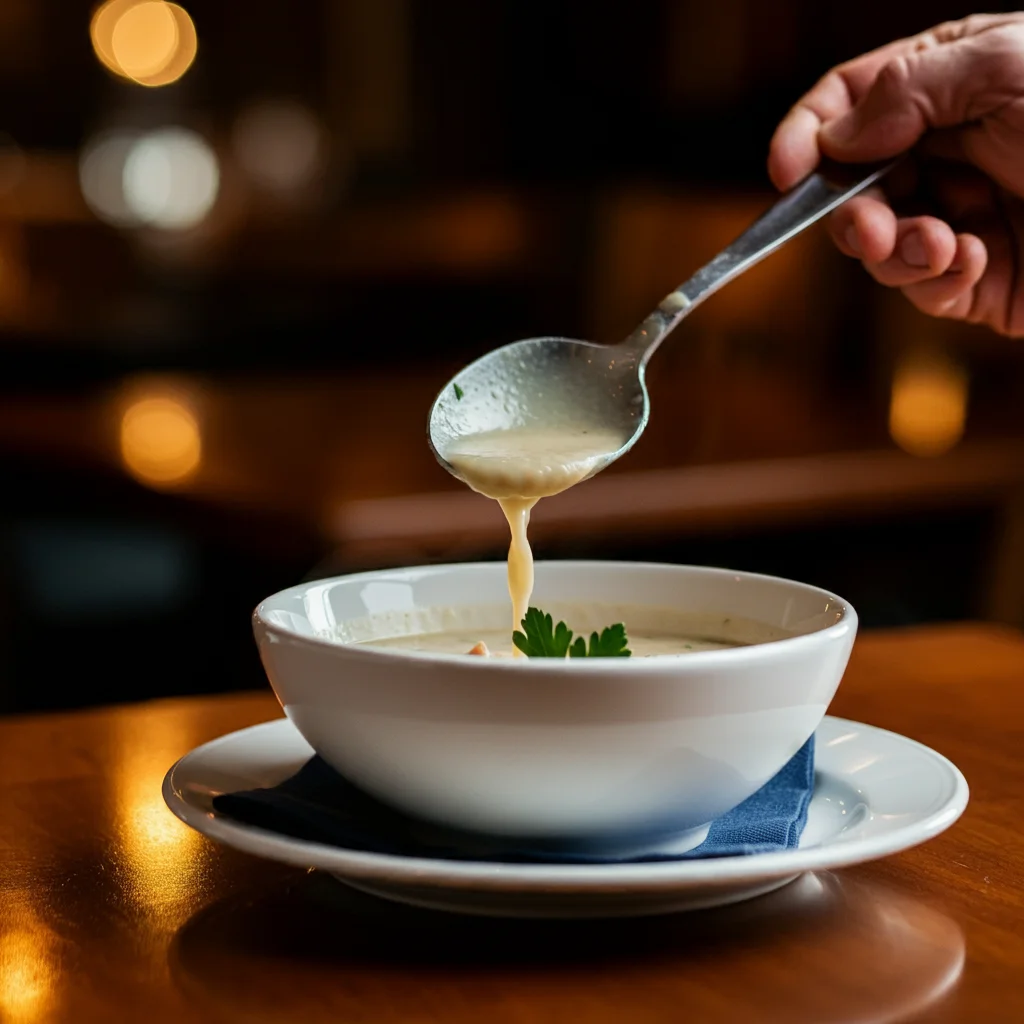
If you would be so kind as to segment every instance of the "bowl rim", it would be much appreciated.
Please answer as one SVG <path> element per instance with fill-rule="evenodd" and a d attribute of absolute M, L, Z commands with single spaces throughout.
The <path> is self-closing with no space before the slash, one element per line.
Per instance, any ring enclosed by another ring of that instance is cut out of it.
<path fill-rule="evenodd" d="M 269 603 L 298 596 L 312 588 L 344 583 L 385 579 L 415 573 L 440 573 L 453 570 L 505 567 L 504 560 L 446 563 L 369 570 L 306 581 L 268 595 L 254 608 L 251 618 L 258 645 L 261 632 L 298 644 L 331 651 L 339 656 L 395 665 L 448 666 L 458 671 L 487 672 L 591 672 L 621 674 L 627 667 L 629 674 L 689 666 L 691 670 L 748 661 L 752 657 L 769 661 L 790 656 L 802 647 L 827 646 L 857 632 L 859 617 L 851 602 L 824 588 L 774 575 L 710 566 L 653 562 L 590 559 L 558 560 L 537 560 L 536 566 L 685 573 L 779 583 L 835 603 L 840 613 L 836 622 L 807 633 L 735 647 L 635 658 L 578 659 L 536 658 L 474 658 L 462 653 L 425 652 L 341 642 L 318 636 L 308 636 L 266 618 Z"/>

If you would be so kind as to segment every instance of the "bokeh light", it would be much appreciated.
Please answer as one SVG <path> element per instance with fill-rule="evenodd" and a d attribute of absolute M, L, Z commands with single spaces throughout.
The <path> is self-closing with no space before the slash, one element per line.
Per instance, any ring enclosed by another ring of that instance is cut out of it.
<path fill-rule="evenodd" d="M 134 79 L 140 79 L 160 72 L 170 61 L 178 47 L 178 33 L 177 22 L 166 3 L 151 0 L 133 6 L 121 14 L 114 25 L 111 37 L 111 49 L 117 65 L 125 75 Z"/>
<path fill-rule="evenodd" d="M 122 129 L 101 133 L 87 143 L 82 152 L 79 164 L 79 182 L 86 203 L 99 218 L 115 226 L 125 228 L 145 225 L 168 231 L 182 231 L 196 226 L 207 216 L 218 196 L 220 183 L 219 163 L 211 147 L 196 132 L 180 127 L 170 127 L 147 133 Z"/>
<path fill-rule="evenodd" d="M 909 454 L 925 457 L 941 455 L 954 447 L 963 435 L 966 421 L 968 382 L 965 370 L 951 361 L 932 356 L 912 356 L 905 358 L 896 368 L 893 379 L 889 415 L 889 430 L 894 441 Z"/>
<path fill-rule="evenodd" d="M 79 163 L 79 180 L 82 193 L 87 204 L 97 217 L 117 227 L 131 227 L 140 224 L 140 218 L 126 201 L 124 186 L 124 169 L 128 157 L 139 138 L 139 133 L 130 131 L 111 131 L 100 134 L 88 142 L 82 151 Z"/>
<path fill-rule="evenodd" d="M 115 27 L 120 17 L 139 2 L 139 0 L 107 0 L 94 10 L 90 25 L 90 36 L 95 54 L 102 64 L 110 71 L 123 77 L 124 74 L 117 62 L 112 49 L 112 38 Z"/>
<path fill-rule="evenodd" d="M 317 115 L 297 102 L 285 100 L 267 100 L 252 105 L 241 113 L 235 123 L 232 135 L 233 148 L 239 164 L 254 183 L 270 192 L 286 195 L 299 192 L 308 185 L 322 172 L 325 159 L 325 133 Z"/>
<path fill-rule="evenodd" d="M 173 126 L 143 135 L 134 142 L 125 159 L 123 173 L 123 194 L 125 206 L 139 222 L 165 230 L 183 230 L 196 226 L 207 216 L 217 197 L 220 180 L 218 161 L 211 147 L 196 132 Z"/>
<path fill-rule="evenodd" d="M 179 5 L 158 0 L 106 0 L 93 14 L 90 31 L 93 48 L 99 60 L 113 73 L 147 87 L 163 86 L 178 80 L 190 67 L 197 53 L 198 42 L 194 24 L 188 13 Z"/>
<path fill-rule="evenodd" d="M 162 488 L 180 484 L 194 476 L 202 461 L 202 444 L 200 427 L 196 416 L 183 399 L 167 395 L 154 395 L 136 398 L 123 412 L 120 428 L 120 451 L 123 464 L 135 478 L 150 486 Z"/>
<path fill-rule="evenodd" d="M 183 76 L 195 59 L 198 49 L 198 39 L 194 24 L 188 13 L 177 4 L 169 3 L 165 5 L 177 23 L 177 46 L 165 65 L 159 70 L 136 80 L 139 84 L 152 88 L 159 87 L 173 83 Z"/>

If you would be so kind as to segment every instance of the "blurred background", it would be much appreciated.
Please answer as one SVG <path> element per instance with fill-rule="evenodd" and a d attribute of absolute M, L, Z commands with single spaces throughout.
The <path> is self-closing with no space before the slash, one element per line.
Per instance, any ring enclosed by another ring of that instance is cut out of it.
<path fill-rule="evenodd" d="M 263 686 L 248 619 L 259 598 L 302 579 L 379 566 L 504 556 L 507 529 L 496 506 L 466 491 L 434 463 L 424 439 L 432 396 L 461 364 L 499 343 L 547 333 L 614 342 L 772 201 L 763 163 L 773 125 L 802 91 L 835 62 L 972 9 L 939 1 L 847 5 L 819 0 L 646 0 L 598 5 L 572 0 L 306 0 L 302 3 L 122 0 L 0 0 L 0 710 L 17 711 Z M 653 422 L 633 453 L 599 478 L 538 507 L 534 532 L 537 556 L 669 559 L 780 573 L 833 588 L 857 604 L 868 627 L 973 617 L 1024 624 L 1024 347 L 986 331 L 925 319 L 810 232 L 702 307 L 659 353 L 650 370 Z"/>

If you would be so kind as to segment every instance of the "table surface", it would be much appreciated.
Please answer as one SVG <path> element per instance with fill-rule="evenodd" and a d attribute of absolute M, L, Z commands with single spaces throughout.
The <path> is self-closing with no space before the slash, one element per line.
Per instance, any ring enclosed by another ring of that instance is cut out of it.
<path fill-rule="evenodd" d="M 961 766 L 972 788 L 971 803 L 960 823 L 930 843 L 876 863 L 809 875 L 772 895 L 731 908 L 625 922 L 512 922 L 453 917 L 394 906 L 351 892 L 330 878 L 265 862 L 217 846 L 179 823 L 163 806 L 159 787 L 168 765 L 200 742 L 279 714 L 269 693 L 184 700 L 0 721 L 0 1020 L 14 1024 L 43 1021 L 264 1021 L 629 1022 L 674 1020 L 733 1021 L 1007 1021 L 1024 1019 L 1024 851 L 1019 833 L 1024 771 L 1024 638 L 1010 630 L 969 624 L 862 636 L 832 712 L 904 733 L 940 750 Z"/>

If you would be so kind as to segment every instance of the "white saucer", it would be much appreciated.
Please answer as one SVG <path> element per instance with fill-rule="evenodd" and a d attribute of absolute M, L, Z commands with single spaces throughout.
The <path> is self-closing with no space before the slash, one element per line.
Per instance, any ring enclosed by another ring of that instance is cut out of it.
<path fill-rule="evenodd" d="M 322 869 L 359 890 L 413 905 L 481 915 L 528 917 L 630 916 L 695 909 L 747 899 L 776 889 L 806 871 L 836 868 L 886 856 L 924 842 L 951 826 L 966 808 L 969 787 L 960 771 L 947 759 L 923 745 L 892 732 L 838 718 L 826 717 L 816 733 L 816 783 L 799 849 L 749 856 L 641 864 L 603 865 L 535 865 L 465 862 L 366 853 L 292 838 L 235 821 L 213 810 L 212 799 L 221 793 L 275 785 L 295 772 L 314 752 L 287 720 L 281 719 L 235 732 L 197 748 L 170 768 L 163 785 L 164 801 L 181 820 L 210 838 L 248 853 L 300 866 Z"/>

